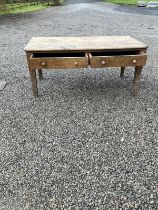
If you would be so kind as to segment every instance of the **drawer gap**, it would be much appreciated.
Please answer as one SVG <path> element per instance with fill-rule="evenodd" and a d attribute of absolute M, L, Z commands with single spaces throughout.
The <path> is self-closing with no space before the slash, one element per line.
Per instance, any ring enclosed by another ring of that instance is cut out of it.
<path fill-rule="evenodd" d="M 85 53 L 81 53 L 83 52 L 79 53 L 34 53 L 32 54 L 32 58 L 72 58 L 77 57 L 75 58 L 80 57 L 85 57 Z"/>
<path fill-rule="evenodd" d="M 99 56 L 97 57 L 106 56 L 119 56 L 134 55 L 139 55 L 143 53 L 140 51 L 112 51 L 110 52 L 91 52 L 91 55 L 94 56 Z"/>

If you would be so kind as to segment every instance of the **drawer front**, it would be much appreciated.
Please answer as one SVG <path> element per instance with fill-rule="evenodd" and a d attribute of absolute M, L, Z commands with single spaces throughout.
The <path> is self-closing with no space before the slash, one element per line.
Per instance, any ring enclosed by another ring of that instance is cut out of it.
<path fill-rule="evenodd" d="M 130 55 L 112 56 L 92 56 L 91 54 L 90 59 L 91 67 L 94 68 L 100 68 L 105 66 L 106 67 L 121 67 L 138 66 L 144 66 L 146 64 L 147 56 L 144 52 L 143 54 L 139 55 Z"/>
<path fill-rule="evenodd" d="M 88 67 L 88 58 L 87 53 L 85 56 L 81 57 L 63 57 L 65 58 L 59 57 L 60 58 L 56 57 L 57 58 L 51 57 L 47 58 L 47 57 L 38 58 L 34 58 L 32 55 L 29 60 L 29 64 L 32 69 L 56 69 L 77 68 L 83 68 Z"/>

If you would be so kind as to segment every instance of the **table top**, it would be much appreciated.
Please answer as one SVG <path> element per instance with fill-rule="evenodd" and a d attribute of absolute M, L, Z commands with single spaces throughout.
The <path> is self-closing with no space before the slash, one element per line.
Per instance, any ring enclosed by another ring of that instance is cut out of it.
<path fill-rule="evenodd" d="M 97 51 L 102 50 L 106 51 L 115 50 L 133 50 L 146 49 L 147 45 L 144 44 L 129 36 L 98 36 L 92 37 L 94 36 L 90 37 L 33 37 L 25 47 L 25 51 L 29 52 L 33 52 L 56 51 L 54 52 L 63 51 L 85 51 L 83 52 L 92 51 Z"/>

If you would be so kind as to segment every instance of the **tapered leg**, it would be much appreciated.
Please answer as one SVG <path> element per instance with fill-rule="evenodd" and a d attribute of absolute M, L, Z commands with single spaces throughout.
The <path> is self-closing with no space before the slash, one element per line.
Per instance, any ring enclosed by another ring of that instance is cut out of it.
<path fill-rule="evenodd" d="M 29 69 L 31 79 L 32 85 L 33 94 L 36 98 L 38 95 L 38 90 L 37 83 L 36 74 L 36 70 L 34 69 Z"/>
<path fill-rule="evenodd" d="M 138 91 L 139 87 L 140 80 L 143 67 L 144 66 L 136 66 L 135 69 L 134 77 L 133 84 L 133 94 L 136 95 Z"/>
<path fill-rule="evenodd" d="M 38 71 L 39 79 L 42 80 L 43 78 L 43 74 L 42 69 L 38 69 Z"/>
<path fill-rule="evenodd" d="M 123 78 L 124 74 L 125 67 L 121 67 L 120 78 Z"/>

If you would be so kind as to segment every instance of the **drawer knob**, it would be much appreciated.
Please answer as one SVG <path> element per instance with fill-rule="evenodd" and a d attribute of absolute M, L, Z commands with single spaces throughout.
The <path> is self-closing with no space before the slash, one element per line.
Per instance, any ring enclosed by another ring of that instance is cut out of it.
<path fill-rule="evenodd" d="M 42 62 L 41 65 L 44 66 L 47 64 L 44 62 Z"/>
<path fill-rule="evenodd" d="M 133 60 L 133 64 L 134 64 L 138 61 L 135 60 Z"/>
<path fill-rule="evenodd" d="M 102 61 L 102 65 L 105 65 L 105 61 Z"/>
<path fill-rule="evenodd" d="M 75 62 L 75 66 L 79 65 L 78 64 L 78 62 Z"/>

